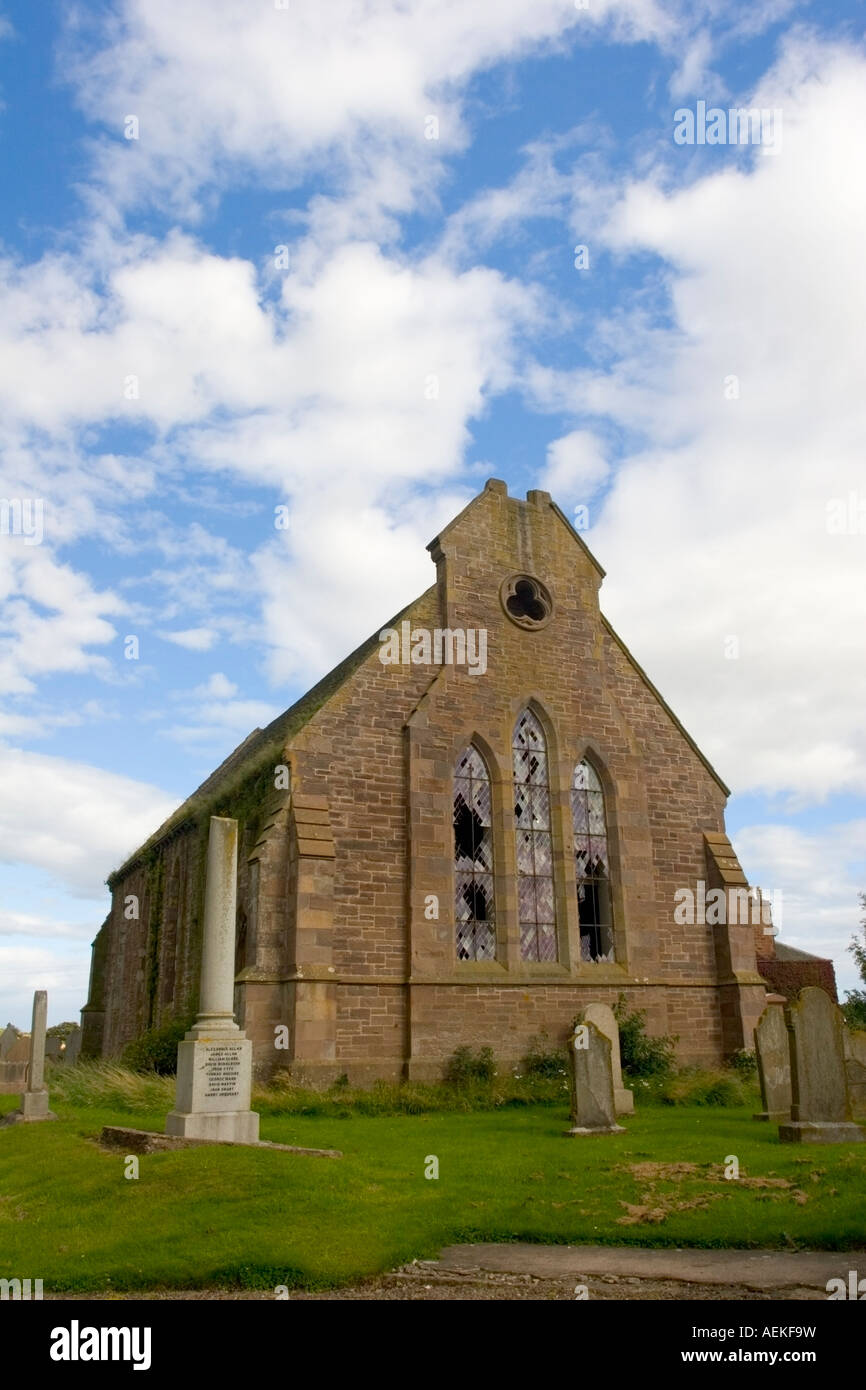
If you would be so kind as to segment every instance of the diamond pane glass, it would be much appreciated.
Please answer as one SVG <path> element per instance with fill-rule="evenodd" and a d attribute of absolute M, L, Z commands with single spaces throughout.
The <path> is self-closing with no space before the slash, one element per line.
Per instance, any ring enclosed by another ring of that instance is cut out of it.
<path fill-rule="evenodd" d="M 574 770 L 571 796 L 574 838 L 575 864 L 580 927 L 581 959 L 587 961 L 611 961 L 615 959 L 610 907 L 609 856 L 603 788 L 597 771 L 588 760 L 583 760 Z"/>
<path fill-rule="evenodd" d="M 588 817 L 590 834 L 594 836 L 605 836 L 605 820 L 603 798 L 602 793 L 588 793 Z"/>
<path fill-rule="evenodd" d="M 521 925 L 525 923 L 535 924 L 536 919 L 535 896 L 535 879 L 532 874 L 518 879 L 518 894 L 519 918 Z"/>
<path fill-rule="evenodd" d="M 538 945 L 539 959 L 543 961 L 556 961 L 557 957 L 556 948 L 556 938 L 555 927 L 551 924 L 543 924 L 539 926 Z"/>
<path fill-rule="evenodd" d="M 518 831 L 517 840 L 517 866 L 519 875 L 532 875 L 534 871 L 534 862 L 532 841 L 533 837 L 530 832 Z"/>
<path fill-rule="evenodd" d="M 533 837 L 534 845 L 535 873 L 546 875 L 552 873 L 552 858 L 551 835 L 546 832 L 534 832 Z"/>
<path fill-rule="evenodd" d="M 538 922 L 549 925 L 554 923 L 554 907 L 553 878 L 536 877 L 536 906 Z"/>
<path fill-rule="evenodd" d="M 546 741 L 541 724 L 531 710 L 524 710 L 515 724 L 513 743 L 514 796 L 518 877 L 518 910 L 520 926 L 521 958 L 528 961 L 557 960 L 557 948 L 553 892 L 551 820 Z"/>
<path fill-rule="evenodd" d="M 456 948 L 458 960 L 490 959 L 495 956 L 493 856 L 490 785 L 486 765 L 476 749 L 471 746 L 463 750 L 457 761 L 454 783 L 454 836 Z"/>

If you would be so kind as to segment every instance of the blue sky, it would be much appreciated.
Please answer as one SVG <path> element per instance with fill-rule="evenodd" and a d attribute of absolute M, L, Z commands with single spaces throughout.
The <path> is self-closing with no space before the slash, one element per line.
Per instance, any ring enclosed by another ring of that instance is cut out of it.
<path fill-rule="evenodd" d="M 0 534 L 0 1019 L 26 1023 L 32 989 L 48 987 L 52 1021 L 75 1016 L 86 995 L 90 940 L 106 912 L 105 874 L 254 727 L 269 720 L 433 578 L 425 543 L 491 475 L 517 495 L 546 486 L 565 510 L 589 507 L 588 543 L 606 568 L 602 608 L 731 788 L 727 825 L 751 880 L 783 894 L 782 939 L 833 956 L 842 988 L 857 983 L 846 947 L 859 919 L 857 892 L 866 889 L 866 738 L 863 721 L 866 517 L 862 359 L 866 67 L 862 6 L 654 4 L 647 0 L 473 0 L 334 1 L 116 0 L 86 5 L 0 1 L 0 496 L 43 502 L 42 543 Z M 699 104 L 778 111 L 774 132 L 742 145 L 675 143 L 675 112 Z M 827 507 L 853 496 L 850 524 L 832 530 Z M 273 526 L 278 505 L 288 506 L 288 530 Z"/>

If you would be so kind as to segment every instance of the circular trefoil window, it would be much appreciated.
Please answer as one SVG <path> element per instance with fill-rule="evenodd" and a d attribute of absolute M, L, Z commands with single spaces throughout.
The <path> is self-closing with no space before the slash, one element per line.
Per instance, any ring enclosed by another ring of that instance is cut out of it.
<path fill-rule="evenodd" d="M 503 608 L 507 615 L 516 625 L 529 630 L 536 630 L 545 626 L 551 618 L 553 609 L 553 600 L 547 587 L 538 579 L 525 574 L 515 574 L 505 579 L 500 588 L 500 597 Z"/>

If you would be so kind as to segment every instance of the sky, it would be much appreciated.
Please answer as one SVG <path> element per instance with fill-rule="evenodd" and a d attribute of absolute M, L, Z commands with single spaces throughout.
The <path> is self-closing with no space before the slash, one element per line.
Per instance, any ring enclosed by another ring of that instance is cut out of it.
<path fill-rule="evenodd" d="M 0 500 L 0 674 L 0 1020 L 27 1026 L 33 989 L 49 989 L 49 1022 L 75 1018 L 86 998 L 90 943 L 109 906 L 105 877 L 253 729 L 269 721 L 435 578 L 426 543 L 494 475 L 515 495 L 547 488 L 606 568 L 601 608 L 732 791 L 726 824 L 749 880 L 782 897 L 779 939 L 834 959 L 840 992 L 859 983 L 848 951 L 866 884 L 866 582 L 866 394 L 864 390 L 866 67 L 863 3 L 806 4 L 793 0 L 259 0 L 0 0 Z M 738 127 L 729 110 L 767 113 Z"/>

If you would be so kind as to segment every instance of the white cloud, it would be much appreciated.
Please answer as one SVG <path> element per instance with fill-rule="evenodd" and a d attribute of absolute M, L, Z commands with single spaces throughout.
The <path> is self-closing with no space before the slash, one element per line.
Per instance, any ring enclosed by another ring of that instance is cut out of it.
<path fill-rule="evenodd" d="M 549 490 L 563 505 L 567 502 L 586 502 L 607 479 L 610 469 L 602 443 L 591 431 L 575 430 L 549 444 L 547 452 L 547 466 L 541 480 L 543 488 Z"/>
<path fill-rule="evenodd" d="M 74 526 L 109 538 L 123 554 L 152 541 L 169 563 L 146 578 L 170 591 L 157 628 L 162 639 L 196 652 L 210 651 L 221 636 L 258 637 L 290 657 L 289 668 L 303 671 L 305 659 L 338 660 L 358 631 L 358 613 L 366 613 L 361 633 L 408 598 L 407 581 L 430 574 L 424 551 L 430 519 L 420 516 L 411 536 L 396 518 L 420 486 L 435 504 L 462 463 L 471 419 L 484 413 L 489 398 L 515 384 L 521 377 L 520 336 L 543 321 L 546 309 L 534 291 L 487 268 L 458 271 L 434 253 L 412 265 L 368 243 L 351 243 L 331 251 L 304 242 L 277 299 L 262 296 L 263 279 L 249 262 L 223 260 L 174 235 L 165 246 L 137 239 L 112 244 L 105 300 L 84 287 L 96 274 L 89 247 L 61 276 L 53 262 L 24 276 L 7 265 L 6 298 L 11 307 L 0 333 L 0 399 L 19 430 L 49 431 L 67 442 L 56 477 L 66 476 L 69 437 L 80 437 L 78 471 L 87 474 L 86 435 L 92 425 L 116 420 L 119 382 L 127 368 L 136 370 L 141 394 L 128 402 L 130 417 L 158 435 L 137 478 L 140 490 L 171 487 L 180 476 L 202 475 L 264 487 L 291 511 L 289 532 L 275 532 L 273 511 L 263 508 L 261 540 L 250 566 L 237 549 L 196 522 L 183 533 L 156 514 L 149 520 L 130 519 L 113 520 L 122 502 L 93 493 L 91 514 L 79 509 Z M 75 650 L 113 635 L 112 627 L 84 621 L 96 602 L 83 595 L 69 619 L 70 636 L 82 628 Z M 237 628 L 238 597 L 255 604 L 250 577 L 261 582 L 266 632 Z M 303 579 L 306 600 L 285 613 L 285 595 Z M 172 631 L 171 619 L 194 614 L 205 620 Z M 54 476 L 44 477 L 45 495 L 56 511 Z M 156 617 L 145 608 L 134 615 L 136 631 Z M 281 658 L 272 669 L 279 680 L 289 669 Z M 78 665 L 51 669 L 93 669 L 79 654 Z M 19 661 L 19 689 L 29 688 Z"/>
<path fill-rule="evenodd" d="M 48 992 L 48 1026 L 64 1021 L 78 1021 L 80 1008 L 86 1000 L 89 968 L 89 953 L 80 946 L 73 951 L 22 944 L 11 946 L 0 945 L 0 1020 L 14 1022 L 23 1032 L 31 1028 L 33 991 L 45 988 Z"/>
<path fill-rule="evenodd" d="M 172 631 L 163 631 L 158 634 L 163 640 L 191 651 L 202 652 L 209 651 L 218 639 L 218 634 L 212 628 L 199 627 L 184 630 Z"/>
<path fill-rule="evenodd" d="M 223 672 L 216 672 L 209 677 L 208 681 L 195 688 L 194 695 L 205 698 L 215 697 L 221 699 L 228 699 L 237 694 L 238 688 Z"/>
<path fill-rule="evenodd" d="M 47 938 L 57 938 L 72 937 L 90 942 L 94 934 L 94 927 L 89 924 L 62 922 L 28 913 L 0 908 L 0 936 L 13 936 Z"/>
<path fill-rule="evenodd" d="M 866 185 L 854 176 L 866 138 L 866 61 L 856 52 L 804 40 L 790 43 L 753 98 L 755 104 L 784 109 L 784 146 L 779 154 L 732 165 L 721 150 L 720 167 L 671 188 L 674 153 L 657 176 L 627 186 L 606 227 L 606 242 L 621 258 L 653 252 L 666 263 L 671 326 L 648 321 L 643 311 L 598 328 L 612 367 L 536 375 L 534 387 L 546 407 L 559 406 L 584 422 L 604 420 L 649 442 L 618 467 L 599 523 L 586 538 L 609 573 L 601 595 L 604 610 L 723 776 L 737 790 L 789 791 L 798 805 L 866 788 L 866 731 L 862 716 L 866 606 L 864 534 L 827 534 L 827 500 L 862 491 L 866 408 L 861 367 L 866 287 L 862 271 L 862 229 L 866 219 Z"/>
<path fill-rule="evenodd" d="M 36 679 L 55 672 L 93 673 L 110 677 L 111 665 L 107 658 L 88 650 L 94 646 L 104 646 L 115 638 L 116 630 L 108 618 L 123 611 L 124 605 L 113 593 L 95 591 L 86 575 L 58 561 L 45 545 L 26 547 L 19 536 L 0 538 L 0 692 L 17 695 L 34 691 Z"/>
<path fill-rule="evenodd" d="M 155 193 L 189 213 L 203 187 L 253 173 L 272 186 L 285 186 L 309 173 L 315 158 L 317 173 L 353 171 L 355 183 L 369 183 L 374 201 L 403 208 L 439 177 L 441 153 L 460 147 L 466 138 L 461 102 L 462 89 L 476 72 L 563 40 L 572 31 L 581 38 L 607 31 L 625 42 L 655 38 L 670 42 L 690 13 L 672 14 L 652 0 L 596 0 L 583 12 L 564 0 L 415 0 L 330 0 L 326 6 L 306 3 L 250 5 L 243 0 L 210 0 L 205 23 L 197 0 L 123 0 L 114 21 L 96 31 L 97 51 L 80 40 L 95 37 L 80 21 L 63 66 L 87 115 L 108 131 L 100 146 L 100 173 L 113 198 L 132 203 Z M 123 139 L 125 118 L 132 113 L 139 118 L 139 139 Z M 439 117 L 438 140 L 424 138 L 427 116 Z"/>
<path fill-rule="evenodd" d="M 834 961 L 840 998 L 844 998 L 844 990 L 863 987 L 847 948 L 855 932 L 859 937 L 862 912 L 857 895 L 866 890 L 862 870 L 866 857 L 866 820 L 860 819 L 808 832 L 774 823 L 744 827 L 733 838 L 748 879 L 759 883 L 766 893 L 781 892 L 782 916 L 777 940 L 817 955 L 829 955 Z"/>
<path fill-rule="evenodd" d="M 0 758 L 0 862 L 49 870 L 72 894 L 98 899 L 104 878 L 166 818 L 177 804 L 157 788 L 125 776 L 67 759 L 5 747 Z"/>

